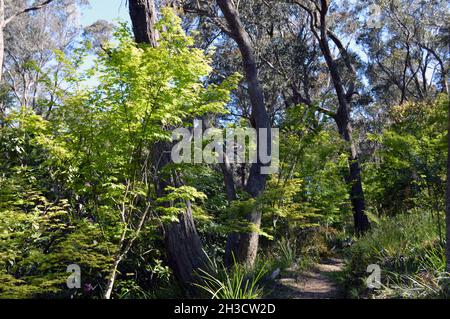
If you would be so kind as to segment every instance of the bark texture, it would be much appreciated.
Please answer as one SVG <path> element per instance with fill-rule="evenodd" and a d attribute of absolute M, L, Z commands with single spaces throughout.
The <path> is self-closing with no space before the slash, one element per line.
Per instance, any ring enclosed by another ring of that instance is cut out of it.
<path fill-rule="evenodd" d="M 186 202 L 186 211 L 178 216 L 179 222 L 174 222 L 164 226 L 164 237 L 166 252 L 169 264 L 178 280 L 186 286 L 192 292 L 192 283 L 198 282 L 199 278 L 196 274 L 196 271 L 206 265 L 206 256 L 203 250 L 201 241 L 196 229 L 192 213 L 191 205 L 189 201 Z M 158 197 L 162 197 L 166 195 L 165 187 L 170 186 L 178 187 L 182 186 L 182 181 L 180 176 L 174 171 L 162 172 L 165 167 L 171 163 L 170 152 L 173 144 L 160 142 L 155 145 L 153 151 L 155 158 L 154 163 L 157 174 L 154 181 Z"/>
<path fill-rule="evenodd" d="M 164 236 L 166 252 L 169 264 L 178 280 L 190 289 L 192 283 L 198 280 L 195 271 L 205 264 L 206 257 L 203 251 L 201 241 L 196 229 L 192 214 L 191 205 L 187 201 L 185 213 L 178 216 L 179 222 L 170 224 L 164 227 Z M 158 34 L 154 27 L 156 22 L 156 7 L 153 0 L 129 0 L 130 15 L 132 22 L 136 42 L 149 44 L 153 46 L 157 46 Z M 170 157 L 172 144 L 161 142 L 154 145 L 152 151 L 154 158 L 153 164 L 155 171 L 155 178 L 154 182 L 157 192 L 158 197 L 162 197 L 166 194 L 165 190 L 167 186 L 173 186 L 177 187 L 182 185 L 181 178 L 172 171 L 165 174 L 162 173 L 163 169 L 172 162 Z"/>
<path fill-rule="evenodd" d="M 156 8 L 154 0 L 129 0 L 129 11 L 132 23 L 134 36 L 137 43 L 145 43 L 150 44 L 153 46 L 157 46 L 158 37 L 157 32 L 154 27 L 156 23 L 157 19 L 157 15 Z"/>
<path fill-rule="evenodd" d="M 266 108 L 262 89 L 258 79 L 258 74 L 257 63 L 250 37 L 246 31 L 240 19 L 239 14 L 232 1 L 228 0 L 216 0 L 219 6 L 227 23 L 228 29 L 227 33 L 235 41 L 239 48 L 242 58 L 243 66 L 252 108 L 251 120 L 252 126 L 256 129 L 264 128 L 270 130 L 270 120 Z M 258 247 L 259 236 L 258 232 L 241 233 L 238 239 L 236 234 L 230 234 L 228 245 L 228 255 L 226 259 L 230 259 L 229 253 L 235 253 L 237 261 L 245 263 L 250 266 L 253 266 L 256 256 Z M 258 161 L 250 166 L 250 172 L 245 189 L 254 199 L 264 191 L 267 176 L 261 173 L 262 164 L 259 158 L 259 151 L 258 153 Z M 258 229 L 261 223 L 261 211 L 256 209 L 247 216 L 247 220 Z M 265 141 L 261 141 L 258 135 L 258 151 L 261 143 L 267 143 L 269 152 L 271 152 L 271 137 L 269 132 Z"/>
<path fill-rule="evenodd" d="M 352 97 L 355 93 L 355 79 L 356 73 L 346 48 L 342 44 L 338 37 L 331 32 L 328 28 L 327 21 L 327 16 L 329 8 L 329 0 L 320 0 L 320 6 L 313 10 L 308 7 L 298 3 L 303 9 L 307 11 L 310 17 L 311 29 L 319 43 L 320 48 L 329 70 L 338 101 L 338 109 L 336 113 L 331 115 L 334 119 L 337 125 L 340 136 L 347 142 L 348 152 L 348 162 L 349 170 L 345 179 L 350 191 L 350 195 L 353 211 L 355 232 L 358 234 L 364 234 L 370 227 L 370 223 L 365 212 L 365 202 L 361 174 L 361 169 L 358 157 L 357 148 L 352 136 L 352 126 L 350 114 Z M 339 50 L 344 60 L 347 70 L 353 78 L 347 88 L 343 83 L 341 73 L 337 63 L 334 58 L 329 45 L 329 40 L 333 41 Z"/>

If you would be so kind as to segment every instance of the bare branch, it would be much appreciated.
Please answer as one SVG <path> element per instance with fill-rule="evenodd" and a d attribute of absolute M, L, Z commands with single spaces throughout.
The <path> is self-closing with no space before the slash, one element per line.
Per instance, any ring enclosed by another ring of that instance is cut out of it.
<path fill-rule="evenodd" d="M 47 6 L 55 0 L 46 0 L 40 4 L 20 10 L 4 21 L 3 26 L 4 27 L 5 27 L 16 18 L 21 15 L 29 12 L 36 11 L 42 9 Z"/>

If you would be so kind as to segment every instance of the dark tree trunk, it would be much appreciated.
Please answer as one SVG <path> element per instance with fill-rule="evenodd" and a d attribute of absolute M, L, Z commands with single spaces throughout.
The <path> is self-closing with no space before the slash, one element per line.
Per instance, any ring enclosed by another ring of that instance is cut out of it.
<path fill-rule="evenodd" d="M 164 236 L 166 252 L 169 264 L 178 280 L 190 288 L 192 283 L 199 280 L 195 273 L 197 269 L 205 264 L 206 258 L 192 215 L 191 204 L 187 201 L 185 213 L 178 216 L 179 222 L 168 224 L 164 230 Z M 153 0 L 129 0 L 130 13 L 136 42 L 149 44 L 153 46 L 157 46 L 158 35 L 154 28 L 156 21 L 156 14 L 155 5 Z M 173 186 L 177 187 L 182 185 L 180 177 L 173 171 L 169 172 L 166 177 L 162 172 L 163 168 L 172 162 L 170 156 L 172 147 L 171 143 L 158 142 L 154 145 L 152 152 L 154 159 L 154 166 L 156 173 L 154 182 L 158 197 L 162 197 L 166 194 L 165 190 L 167 186 Z"/>
<path fill-rule="evenodd" d="M 436 51 L 431 48 L 425 45 L 421 44 L 422 49 L 423 48 L 433 55 L 438 62 L 441 70 L 441 82 L 442 87 L 441 91 L 447 95 L 448 110 L 447 129 L 447 171 L 446 189 L 445 196 L 445 213 L 446 235 L 446 249 L 445 253 L 446 257 L 446 271 L 450 273 L 450 89 L 448 80 L 449 72 L 450 71 L 446 66 L 443 59 L 438 55 Z M 450 292 L 450 283 L 447 283 L 447 288 Z M 448 53 L 450 50 L 450 44 L 448 47 Z"/>
<path fill-rule="evenodd" d="M 197 282 L 198 278 L 195 272 L 200 268 L 206 265 L 206 256 L 203 250 L 201 241 L 196 229 L 192 213 L 191 205 L 189 201 L 186 202 L 186 211 L 178 216 L 179 222 L 171 223 L 164 227 L 164 236 L 166 252 L 169 264 L 178 280 L 184 284 L 190 289 L 190 284 Z M 170 171 L 165 174 L 161 172 L 164 167 L 171 163 L 170 152 L 173 144 L 160 142 L 156 144 L 153 150 L 155 156 L 156 170 L 161 173 L 156 177 L 154 182 L 156 186 L 157 196 L 162 197 L 166 195 L 165 190 L 167 186 L 173 186 L 177 187 L 182 186 L 182 181 L 175 171 Z"/>
<path fill-rule="evenodd" d="M 364 194 L 362 186 L 361 170 L 357 152 L 352 136 L 352 129 L 350 119 L 344 116 L 341 118 L 339 112 L 336 117 L 336 121 L 340 135 L 348 144 L 348 151 L 349 155 L 348 159 L 349 167 L 349 172 L 345 179 L 350 189 L 350 197 L 353 209 L 355 232 L 360 235 L 370 229 L 370 224 L 365 212 L 365 203 Z"/>
<path fill-rule="evenodd" d="M 230 203 L 236 199 L 236 192 L 234 180 L 233 175 L 233 171 L 231 165 L 227 156 L 226 155 L 225 150 L 224 153 L 224 162 L 221 166 L 222 171 L 224 178 L 225 187 L 227 198 L 227 199 Z"/>
<path fill-rule="evenodd" d="M 370 228 L 370 223 L 365 212 L 365 203 L 364 194 L 362 186 L 361 170 L 356 147 L 352 135 L 352 129 L 350 115 L 350 105 L 354 91 L 354 79 L 347 90 L 346 90 L 337 64 L 331 52 L 328 41 L 328 35 L 337 46 L 344 57 L 346 65 L 351 74 L 354 76 L 355 72 L 345 48 L 336 36 L 328 30 L 327 23 L 328 1 L 321 0 L 320 21 L 320 30 L 314 31 L 329 70 L 338 100 L 339 107 L 337 112 L 334 117 L 341 137 L 348 143 L 348 158 L 349 172 L 346 177 L 346 181 L 350 189 L 350 196 L 352 204 L 354 216 L 354 225 L 356 234 L 362 234 Z"/>
<path fill-rule="evenodd" d="M 216 0 L 219 6 L 227 23 L 229 30 L 228 34 L 235 41 L 239 48 L 241 54 L 245 76 L 248 86 L 248 91 L 252 107 L 251 121 L 254 128 L 264 128 L 269 130 L 267 141 L 260 141 L 258 136 L 258 151 L 261 143 L 267 143 L 269 152 L 271 151 L 270 120 L 265 105 L 263 92 L 258 79 L 258 73 L 256 60 L 250 38 L 243 25 L 240 19 L 239 14 L 232 1 L 228 0 Z M 240 234 L 236 258 L 238 262 L 245 263 L 251 267 L 254 264 L 258 248 L 259 234 L 255 232 Z M 264 191 L 267 176 L 261 173 L 262 164 L 259 158 L 259 151 L 257 163 L 252 164 L 245 189 L 254 199 Z M 259 228 L 261 223 L 261 211 L 254 210 L 247 216 L 247 220 L 257 228 Z M 231 252 L 236 245 L 237 238 L 233 235 L 230 239 L 234 242 L 229 242 L 230 247 L 229 252 Z"/>
<path fill-rule="evenodd" d="M 156 47 L 157 44 L 158 36 L 154 26 L 157 20 L 156 14 L 157 16 L 156 8 L 154 0 L 129 0 L 129 11 L 132 23 L 134 36 L 137 43 L 146 43 Z"/>
<path fill-rule="evenodd" d="M 233 175 L 233 171 L 227 156 L 224 151 L 224 162 L 221 166 L 224 179 L 225 189 L 227 197 L 229 204 L 236 199 L 236 192 L 234 180 Z M 227 244 L 226 242 L 224 261 L 225 266 L 229 268 L 233 265 L 234 259 L 237 255 L 239 244 L 239 233 L 233 232 L 228 235 Z"/>

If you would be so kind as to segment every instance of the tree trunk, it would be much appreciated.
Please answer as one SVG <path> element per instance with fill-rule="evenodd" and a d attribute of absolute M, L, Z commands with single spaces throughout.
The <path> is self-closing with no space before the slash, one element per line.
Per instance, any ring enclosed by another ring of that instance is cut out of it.
<path fill-rule="evenodd" d="M 192 289 L 191 284 L 199 281 L 196 271 L 206 265 L 206 256 L 202 248 L 202 244 L 199 236 L 197 233 L 192 214 L 190 203 L 187 201 L 187 208 L 185 213 L 180 215 L 178 223 L 172 223 L 165 227 L 165 243 L 168 261 L 174 273 L 178 280 L 187 286 L 190 291 Z"/>
<path fill-rule="evenodd" d="M 201 241 L 196 229 L 194 221 L 190 202 L 186 200 L 186 211 L 178 216 L 179 222 L 174 222 L 164 227 L 164 236 L 166 252 L 169 264 L 178 280 L 186 286 L 192 292 L 192 283 L 198 282 L 199 278 L 196 274 L 197 270 L 205 266 L 207 258 L 203 249 Z M 165 187 L 169 186 L 180 187 L 182 183 L 180 178 L 175 171 L 168 172 L 167 175 L 162 175 L 162 169 L 166 166 L 171 163 L 170 152 L 172 145 L 171 143 L 158 142 L 153 149 L 153 154 L 156 156 L 154 160 L 156 170 L 160 175 L 155 177 L 156 194 L 160 198 L 166 195 Z"/>
<path fill-rule="evenodd" d="M 116 277 L 117 273 L 118 266 L 121 261 L 121 259 L 116 259 L 113 264 L 112 271 L 111 269 L 110 275 L 107 282 L 106 290 L 103 296 L 103 299 L 111 299 L 112 292 L 113 290 Z"/>
<path fill-rule="evenodd" d="M 108 278 L 105 292 L 103 296 L 104 299 L 110 299 L 112 294 L 117 274 L 118 267 L 120 263 L 122 260 L 123 256 L 121 252 L 125 239 L 126 234 L 126 230 L 123 231 L 123 232 L 120 240 L 118 252 L 115 258 Z"/>
<path fill-rule="evenodd" d="M 264 128 L 268 130 L 267 140 L 261 141 L 258 135 L 257 151 L 258 149 L 258 158 L 257 163 L 252 164 L 249 177 L 245 189 L 254 198 L 258 197 L 264 190 L 267 176 L 261 173 L 262 164 L 259 157 L 259 148 L 262 143 L 266 143 L 270 153 L 271 148 L 270 123 L 264 100 L 263 92 L 258 79 L 258 74 L 257 65 L 250 37 L 244 28 L 239 16 L 239 14 L 232 1 L 228 0 L 216 0 L 219 6 L 230 30 L 229 34 L 238 45 L 242 58 L 245 75 L 248 86 L 248 91 L 252 108 L 251 118 L 252 126 L 256 129 Z M 258 247 L 259 234 L 255 232 L 240 234 L 237 257 L 237 261 L 244 263 L 251 267 L 254 265 Z M 247 216 L 247 221 L 258 229 L 261 223 L 261 212 L 255 210 Z M 228 246 L 232 247 L 236 246 L 234 242 L 230 242 Z M 236 236 L 231 236 L 230 240 L 236 241 Z"/>
<path fill-rule="evenodd" d="M 370 224 L 366 214 L 365 213 L 365 203 L 364 194 L 362 186 L 361 170 L 356 147 L 353 140 L 351 123 L 349 117 L 342 116 L 338 113 L 336 120 L 340 136 L 348 143 L 348 148 L 349 158 L 348 156 L 349 172 L 347 177 L 346 175 L 346 182 L 350 189 L 350 197 L 353 209 L 355 231 L 359 236 L 370 229 Z"/>
<path fill-rule="evenodd" d="M 154 0 L 129 0 L 129 11 L 132 22 L 133 28 L 133 32 L 137 43 L 146 43 L 151 45 L 155 47 L 157 45 L 158 37 L 157 32 L 154 27 L 156 23 L 157 19 L 156 14 L 157 14 Z"/>
<path fill-rule="evenodd" d="M 224 153 L 224 162 L 221 166 L 224 178 L 225 189 L 227 197 L 228 202 L 230 205 L 232 201 L 236 200 L 236 192 L 234 180 L 233 175 L 233 171 L 225 151 Z M 238 254 L 239 240 L 239 233 L 233 232 L 228 235 L 227 244 L 226 242 L 224 261 L 225 266 L 229 268 L 233 265 L 235 258 Z"/>
<path fill-rule="evenodd" d="M 196 229 L 192 214 L 191 206 L 189 202 L 186 203 L 186 212 L 178 216 L 179 222 L 170 224 L 164 228 L 164 236 L 166 252 L 169 264 L 178 280 L 182 283 L 191 288 L 190 284 L 197 280 L 195 273 L 197 269 L 205 264 L 206 258 L 205 254 L 202 249 L 202 245 Z M 154 27 L 156 20 L 156 12 L 154 0 L 129 0 L 130 15 L 132 22 L 136 42 L 149 44 L 155 47 L 157 44 L 158 35 Z M 158 196 L 162 197 L 166 194 L 165 189 L 168 186 L 181 186 L 179 179 L 173 171 L 167 179 L 161 176 L 162 169 L 172 161 L 170 157 L 172 145 L 169 143 L 160 142 L 155 144 L 152 150 L 154 157 L 154 167 L 157 174 L 154 181 Z"/>
<path fill-rule="evenodd" d="M 253 267 L 257 256 L 257 252 L 259 243 L 259 232 L 254 232 L 244 233 L 240 234 L 239 239 L 239 243 L 237 255 L 236 259 L 240 262 L 245 264 L 251 268 Z M 260 210 L 256 208 L 247 216 L 247 220 L 257 228 L 255 229 L 259 229 L 261 225 L 261 220 L 262 214 Z"/>
<path fill-rule="evenodd" d="M 349 172 L 346 181 L 350 189 L 350 195 L 354 216 L 354 222 L 355 232 L 360 235 L 367 231 L 370 227 L 370 223 L 365 212 L 365 203 L 364 194 L 362 186 L 361 170 L 357 153 L 356 146 L 353 140 L 350 113 L 350 105 L 354 92 L 354 82 L 350 86 L 346 92 L 338 66 L 334 59 L 329 46 L 328 39 L 329 32 L 327 24 L 328 1 L 322 0 L 322 7 L 320 11 L 320 28 L 319 33 L 315 32 L 317 38 L 322 52 L 324 56 L 335 90 L 338 100 L 339 105 L 338 110 L 334 118 L 338 127 L 340 136 L 348 143 L 348 158 Z M 347 53 L 337 37 L 331 35 L 333 40 L 336 44 L 346 59 L 346 64 L 351 73 L 354 73 L 353 66 L 348 58 Z"/>

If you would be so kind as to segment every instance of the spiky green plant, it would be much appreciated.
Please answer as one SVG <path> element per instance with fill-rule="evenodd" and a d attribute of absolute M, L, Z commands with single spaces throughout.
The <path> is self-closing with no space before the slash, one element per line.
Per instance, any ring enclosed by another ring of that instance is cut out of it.
<path fill-rule="evenodd" d="M 212 299 L 257 299 L 262 296 L 263 290 L 260 283 L 268 271 L 267 263 L 252 270 L 243 265 L 239 264 L 235 261 L 233 266 L 228 269 L 220 262 L 213 258 L 208 258 L 208 265 L 207 269 L 200 269 L 198 272 L 202 280 L 202 283 L 194 285 L 205 291 Z"/>

